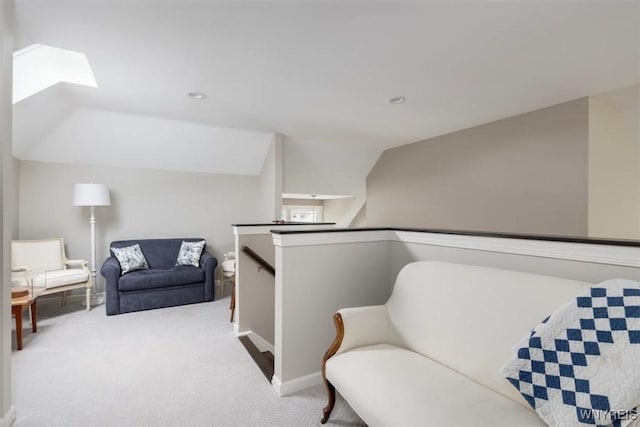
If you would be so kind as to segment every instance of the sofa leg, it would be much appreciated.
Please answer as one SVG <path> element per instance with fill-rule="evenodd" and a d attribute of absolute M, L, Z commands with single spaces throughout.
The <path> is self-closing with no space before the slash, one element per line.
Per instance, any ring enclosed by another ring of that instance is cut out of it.
<path fill-rule="evenodd" d="M 328 400 L 327 406 L 323 407 L 323 417 L 321 420 L 321 424 L 325 424 L 328 420 L 331 413 L 335 405 L 335 387 L 329 382 L 325 378 L 325 385 L 327 390 Z"/>
<path fill-rule="evenodd" d="M 336 330 L 336 336 L 333 342 L 323 357 L 321 371 L 323 381 L 327 390 L 328 400 L 327 406 L 323 410 L 323 417 L 321 421 L 322 424 L 326 423 L 335 405 L 335 388 L 328 380 L 326 376 L 326 364 L 329 359 L 336 354 L 342 342 L 344 335 L 344 325 L 340 313 L 335 313 L 333 317 L 334 323 Z"/>

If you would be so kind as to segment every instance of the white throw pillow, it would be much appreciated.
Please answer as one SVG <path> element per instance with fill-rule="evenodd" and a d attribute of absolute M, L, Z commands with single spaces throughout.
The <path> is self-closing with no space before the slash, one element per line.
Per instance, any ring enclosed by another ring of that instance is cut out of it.
<path fill-rule="evenodd" d="M 200 260 L 205 244 L 205 240 L 195 242 L 190 242 L 182 241 L 181 247 L 177 259 L 176 266 L 184 265 L 188 265 L 198 267 L 200 266 Z"/>
<path fill-rule="evenodd" d="M 121 267 L 121 275 L 136 270 L 146 269 L 150 268 L 138 243 L 131 246 L 120 248 L 111 247 L 111 251 L 117 259 Z"/>
<path fill-rule="evenodd" d="M 514 356 L 500 370 L 546 423 L 553 427 L 577 426 L 581 425 L 624 426 L 631 419 L 636 419 L 635 409 L 640 403 L 640 282 L 614 278 L 594 286 L 554 312 L 546 321 L 537 326 Z"/>

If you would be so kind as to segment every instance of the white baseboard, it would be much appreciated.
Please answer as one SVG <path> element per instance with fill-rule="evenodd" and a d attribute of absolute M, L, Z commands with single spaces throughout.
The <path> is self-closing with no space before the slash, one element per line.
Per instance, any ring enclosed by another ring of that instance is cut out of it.
<path fill-rule="evenodd" d="M 261 352 L 268 351 L 275 355 L 275 350 L 273 345 L 257 334 L 252 331 L 238 332 L 236 330 L 236 334 L 238 337 L 243 336 L 248 336 L 248 337 L 258 349 Z"/>
<path fill-rule="evenodd" d="M 308 375 L 284 382 L 284 384 L 275 374 L 272 379 L 272 385 L 280 396 L 285 396 L 305 389 L 322 383 L 322 379 L 321 372 L 319 371 Z"/>
<path fill-rule="evenodd" d="M 0 420 L 0 427 L 10 427 L 13 423 L 15 421 L 16 415 L 16 411 L 14 406 L 11 406 L 7 412 Z"/>

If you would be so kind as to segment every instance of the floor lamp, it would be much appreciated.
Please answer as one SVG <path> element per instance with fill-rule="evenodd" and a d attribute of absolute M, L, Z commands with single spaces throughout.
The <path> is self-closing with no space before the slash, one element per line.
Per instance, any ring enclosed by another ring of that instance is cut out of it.
<path fill-rule="evenodd" d="M 96 206 L 107 206 L 111 205 L 109 190 L 107 186 L 103 184 L 85 183 L 78 183 L 74 185 L 74 191 L 73 202 L 74 206 L 89 206 L 91 214 L 90 219 L 91 241 L 91 256 L 90 267 L 92 278 L 92 299 L 99 305 L 102 301 L 97 297 L 96 292 L 97 283 L 96 264 L 96 249 L 95 226 L 96 222 L 95 217 L 94 210 Z"/>

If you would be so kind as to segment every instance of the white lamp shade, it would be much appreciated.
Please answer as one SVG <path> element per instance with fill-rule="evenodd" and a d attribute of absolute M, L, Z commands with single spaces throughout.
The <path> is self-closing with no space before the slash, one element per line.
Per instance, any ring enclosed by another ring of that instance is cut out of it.
<path fill-rule="evenodd" d="M 74 186 L 73 205 L 77 206 L 107 206 L 111 205 L 109 190 L 107 186 L 103 184 L 85 183 L 76 183 Z"/>

